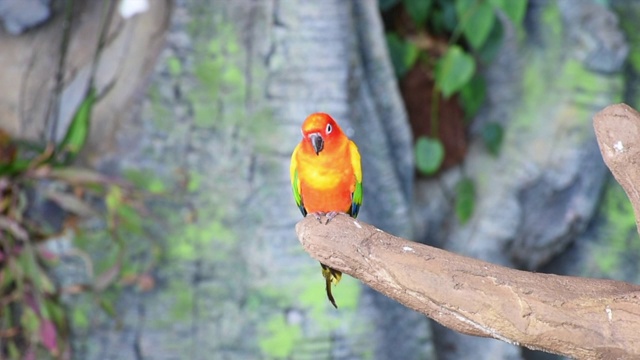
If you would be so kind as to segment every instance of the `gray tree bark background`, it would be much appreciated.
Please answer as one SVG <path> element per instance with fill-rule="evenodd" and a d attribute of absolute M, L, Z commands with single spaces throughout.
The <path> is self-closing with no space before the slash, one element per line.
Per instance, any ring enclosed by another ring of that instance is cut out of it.
<path fill-rule="evenodd" d="M 505 266 L 638 281 L 622 244 L 619 252 L 607 253 L 605 266 L 597 258 L 608 245 L 597 243 L 604 230 L 629 237 L 625 214 L 609 215 L 619 204 L 616 189 L 606 185 L 607 173 L 597 148 L 590 120 L 592 113 L 624 98 L 633 106 L 637 75 L 622 67 L 628 53 L 639 50 L 627 43 L 620 27 L 633 34 L 640 8 L 631 1 L 611 1 L 609 8 L 590 0 L 529 1 L 525 39 L 506 23 L 506 40 L 496 60 L 485 69 L 489 100 L 471 127 L 474 140 L 483 123 L 495 120 L 505 126 L 505 139 L 499 157 L 489 156 L 478 139 L 473 141 L 464 164 L 443 174 L 439 179 L 414 182 L 412 137 L 386 49 L 377 1 L 176 0 L 172 3 L 152 1 L 150 10 L 127 20 L 118 18 L 105 68 L 97 84 L 105 95 L 95 110 L 90 145 L 82 161 L 105 172 L 121 174 L 130 179 L 157 179 L 166 195 L 151 201 L 148 223 L 154 240 L 129 239 L 137 261 L 145 263 L 155 247 L 163 249 L 154 271 L 155 287 L 148 292 L 126 287 L 117 304 L 117 320 L 102 314 L 87 295 L 66 297 L 70 309 L 94 314 L 90 324 L 73 328 L 74 357 L 78 359 L 240 359 L 263 358 L 320 359 L 514 359 L 555 357 L 528 353 L 503 342 L 460 335 L 431 324 L 427 319 L 346 278 L 335 289 L 338 312 L 327 303 L 318 264 L 300 248 L 293 227 L 301 217 L 292 199 L 288 176 L 289 155 L 300 138 L 299 128 L 304 118 L 315 110 L 331 113 L 361 148 L 365 190 L 361 219 L 395 235 L 432 244 Z M 0 73 L 0 83 L 18 85 L 22 92 L 6 94 L 0 103 L 0 126 L 19 136 L 35 138 L 44 131 L 46 107 L 37 101 L 43 78 L 54 65 L 58 38 L 46 38 L 44 32 L 61 24 L 58 16 L 48 24 L 15 38 L 2 33 L 3 54 L 19 54 L 20 41 L 43 38 L 27 60 L 0 56 L 0 62 L 32 64 L 16 73 Z M 458 224 L 450 203 L 455 184 L 464 175 L 476 181 L 476 210 L 468 225 Z M 67 122 L 86 85 L 87 56 L 70 57 L 70 72 L 65 78 Z M 89 37 L 93 21 L 80 22 L 75 31 Z M 60 272 L 64 282 L 76 268 L 68 263 Z M 99 6 L 87 6 L 86 11 L 96 19 Z M 81 36 L 75 51 L 86 50 Z M 150 81 L 139 75 L 151 71 Z M 154 67 L 151 59 L 161 52 Z"/>
<path fill-rule="evenodd" d="M 125 331 L 109 326 L 88 332 L 80 358 L 195 358 L 258 358 L 262 357 L 317 358 L 433 358 L 428 319 L 346 279 L 335 291 L 340 310 L 332 310 L 326 301 L 317 263 L 304 253 L 295 239 L 294 225 L 301 217 L 292 200 L 288 170 L 290 153 L 300 139 L 299 128 L 307 114 L 321 110 L 332 114 L 360 146 L 363 157 L 366 199 L 361 217 L 391 232 L 411 236 L 410 210 L 413 179 L 411 135 L 388 58 L 376 1 L 348 2 L 335 0 L 322 2 L 252 1 L 176 2 L 167 44 L 162 54 L 150 90 L 157 98 L 146 99 L 138 121 L 121 133 L 121 149 L 104 162 L 108 167 L 143 170 L 155 174 L 167 174 L 166 181 L 172 185 L 181 181 L 170 174 L 178 172 L 199 185 L 183 198 L 198 213 L 195 222 L 185 225 L 181 216 L 169 221 L 166 240 L 167 256 L 157 272 L 159 288 L 148 295 L 127 294 L 120 304 Z M 169 63 L 180 64 L 178 73 L 167 68 Z M 175 307 L 181 309 L 179 316 L 168 316 Z"/>

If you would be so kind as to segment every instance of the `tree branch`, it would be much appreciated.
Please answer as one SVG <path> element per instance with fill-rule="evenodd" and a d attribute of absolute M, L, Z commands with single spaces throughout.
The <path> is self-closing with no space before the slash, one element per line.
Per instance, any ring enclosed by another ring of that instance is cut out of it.
<path fill-rule="evenodd" d="M 640 205 L 640 113 L 626 104 L 616 104 L 607 107 L 594 116 L 594 127 L 599 146 L 604 160 L 616 180 L 624 189 L 634 208 L 637 226 L 639 225 Z"/>
<path fill-rule="evenodd" d="M 361 280 L 365 284 L 408 307 L 424 314 L 447 327 L 466 334 L 494 338 L 531 348 L 581 359 L 628 359 L 640 357 L 640 286 L 617 281 L 593 279 L 526 272 L 499 266 L 393 236 L 365 223 L 359 222 L 347 216 L 338 216 L 327 225 L 321 224 L 313 217 L 307 217 L 296 225 L 297 235 L 306 251 L 317 260 Z M 635 184 L 640 184 L 640 167 L 636 163 L 640 157 L 640 114 L 624 104 L 609 106 L 594 117 L 594 125 L 604 159 L 631 199 L 638 218 L 640 206 L 640 191 Z"/>

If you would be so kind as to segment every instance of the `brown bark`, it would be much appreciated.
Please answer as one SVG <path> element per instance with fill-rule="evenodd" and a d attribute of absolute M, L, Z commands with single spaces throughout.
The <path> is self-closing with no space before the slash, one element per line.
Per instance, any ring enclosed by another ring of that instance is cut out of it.
<path fill-rule="evenodd" d="M 594 116 L 594 127 L 603 159 L 617 181 L 624 189 L 634 208 L 637 226 L 639 225 L 640 213 L 640 119 L 640 113 L 626 104 L 616 104 L 607 107 Z"/>
<path fill-rule="evenodd" d="M 320 224 L 314 217 L 308 217 L 297 224 L 296 232 L 305 249 L 317 260 L 361 280 L 365 284 L 410 308 L 420 312 L 449 328 L 467 334 L 498 339 L 533 349 L 542 350 L 579 359 L 630 359 L 640 357 L 640 286 L 618 281 L 562 276 L 521 271 L 495 265 L 396 237 L 369 225 L 344 216 L 338 216 L 327 225 Z M 638 218 L 640 203 L 640 169 L 636 164 L 640 150 L 640 114 L 625 104 L 609 106 L 594 116 L 594 126 L 605 162 L 630 197 Z"/>

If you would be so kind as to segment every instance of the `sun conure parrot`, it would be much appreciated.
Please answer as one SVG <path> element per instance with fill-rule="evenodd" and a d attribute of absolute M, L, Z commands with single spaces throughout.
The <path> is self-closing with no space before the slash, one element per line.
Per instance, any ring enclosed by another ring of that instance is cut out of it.
<path fill-rule="evenodd" d="M 361 158 L 356 144 L 347 137 L 331 116 L 325 113 L 315 113 L 308 116 L 302 126 L 302 140 L 293 151 L 291 159 L 290 172 L 293 193 L 296 202 L 303 215 L 312 214 L 320 221 L 320 216 L 326 214 L 328 222 L 339 213 L 346 213 L 356 219 L 362 202 L 363 193 L 362 186 Z M 331 283 L 336 284 L 340 281 L 342 273 L 321 263 L 323 277 L 326 281 L 326 293 L 333 306 L 338 308 L 331 292 Z"/>

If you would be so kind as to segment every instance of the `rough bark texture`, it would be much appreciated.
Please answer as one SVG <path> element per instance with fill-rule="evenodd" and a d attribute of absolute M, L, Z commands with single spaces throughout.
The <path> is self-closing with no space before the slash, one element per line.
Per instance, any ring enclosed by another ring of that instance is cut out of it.
<path fill-rule="evenodd" d="M 466 334 L 497 339 L 513 344 L 581 359 L 634 359 L 640 355 L 640 286 L 616 281 L 563 276 L 520 271 L 462 256 L 390 235 L 372 226 L 340 215 L 327 226 L 310 216 L 296 225 L 297 234 L 305 249 L 316 259 L 361 280 L 365 284 L 382 293 L 452 329 Z"/>
<path fill-rule="evenodd" d="M 634 209 L 636 220 L 636 225 L 640 231 L 640 131 L 640 113 L 626 104 L 615 104 L 607 107 L 594 116 L 594 127 L 603 159 L 615 178 L 625 191 Z"/>

